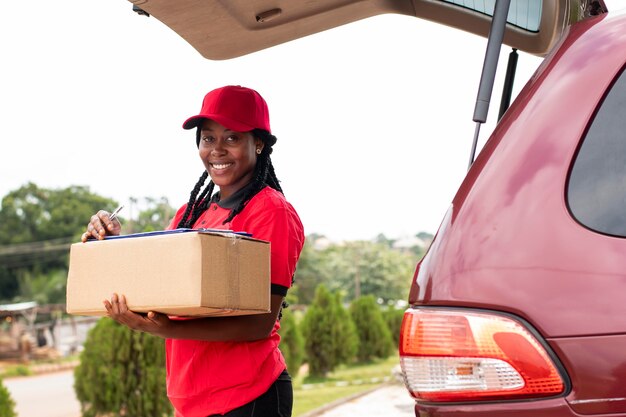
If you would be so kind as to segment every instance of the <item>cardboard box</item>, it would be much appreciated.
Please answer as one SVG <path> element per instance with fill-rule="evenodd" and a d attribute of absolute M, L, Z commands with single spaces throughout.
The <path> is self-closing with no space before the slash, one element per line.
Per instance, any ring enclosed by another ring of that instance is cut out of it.
<path fill-rule="evenodd" d="M 105 316 L 104 299 L 109 299 L 113 293 L 125 295 L 130 309 L 137 312 L 155 311 L 171 315 L 190 316 L 240 315 L 270 312 L 270 247 L 269 242 L 252 239 L 242 234 L 209 232 L 185 229 L 172 231 L 120 236 L 99 241 L 71 244 L 66 303 L 68 314 Z"/>

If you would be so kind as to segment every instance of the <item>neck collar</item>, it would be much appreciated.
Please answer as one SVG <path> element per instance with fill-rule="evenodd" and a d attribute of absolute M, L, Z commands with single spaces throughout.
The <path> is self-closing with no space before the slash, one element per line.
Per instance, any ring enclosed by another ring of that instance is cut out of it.
<path fill-rule="evenodd" d="M 221 201 L 221 196 L 219 191 L 211 196 L 211 203 L 215 203 L 222 208 L 231 210 L 237 207 L 243 200 L 248 191 L 253 188 L 253 182 L 250 182 L 245 186 L 238 190 L 229 197 Z"/>

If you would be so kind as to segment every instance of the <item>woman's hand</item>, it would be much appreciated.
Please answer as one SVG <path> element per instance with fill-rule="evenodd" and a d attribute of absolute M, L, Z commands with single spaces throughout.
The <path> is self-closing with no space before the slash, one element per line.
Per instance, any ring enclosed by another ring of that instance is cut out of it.
<path fill-rule="evenodd" d="M 158 336 L 165 337 L 166 328 L 172 323 L 167 315 L 162 314 L 151 311 L 144 315 L 135 313 L 129 310 L 124 295 L 118 296 L 117 294 L 113 294 L 110 301 L 105 299 L 103 302 L 107 312 L 107 316 L 119 323 L 128 327 L 133 330 L 145 332 Z"/>
<path fill-rule="evenodd" d="M 86 232 L 82 234 L 81 239 L 83 243 L 90 239 L 95 239 L 102 240 L 107 235 L 119 235 L 121 231 L 121 224 L 117 218 L 111 220 L 109 212 L 101 210 L 92 216 L 88 225 Z"/>

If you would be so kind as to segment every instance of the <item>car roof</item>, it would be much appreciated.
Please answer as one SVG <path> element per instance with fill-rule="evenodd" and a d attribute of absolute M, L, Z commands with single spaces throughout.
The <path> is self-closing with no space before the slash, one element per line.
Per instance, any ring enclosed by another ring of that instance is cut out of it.
<path fill-rule="evenodd" d="M 417 17 L 460 29 L 484 37 L 488 36 L 495 0 L 479 2 L 485 10 L 473 10 L 464 5 L 464 0 L 308 0 L 304 1 L 278 0 L 129 0 L 138 12 L 145 12 L 162 22 L 183 38 L 205 58 L 213 60 L 223 60 L 237 57 L 363 19 L 383 14 L 397 14 Z M 531 54 L 542 56 L 546 54 L 568 25 L 591 14 L 607 12 L 603 0 L 592 2 L 585 0 L 511 0 L 508 22 L 514 22 L 507 25 L 504 37 L 505 44 Z M 525 23 L 518 24 L 536 14 L 536 23 L 527 28 Z"/>

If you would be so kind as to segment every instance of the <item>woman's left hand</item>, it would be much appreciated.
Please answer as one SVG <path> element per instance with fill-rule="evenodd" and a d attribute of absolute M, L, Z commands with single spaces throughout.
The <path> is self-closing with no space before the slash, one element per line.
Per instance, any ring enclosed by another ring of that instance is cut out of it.
<path fill-rule="evenodd" d="M 172 323 L 167 315 L 158 313 L 151 311 L 144 315 L 136 313 L 128 309 L 128 306 L 124 295 L 118 296 L 117 294 L 113 294 L 110 300 L 104 300 L 103 302 L 107 312 L 107 316 L 111 318 L 117 322 L 126 326 L 133 330 L 145 332 L 158 336 L 164 337 L 165 329 Z"/>

